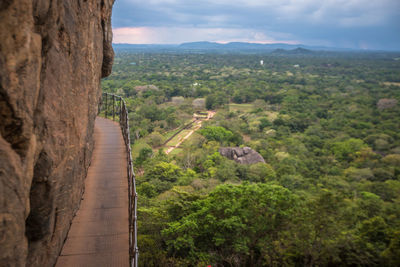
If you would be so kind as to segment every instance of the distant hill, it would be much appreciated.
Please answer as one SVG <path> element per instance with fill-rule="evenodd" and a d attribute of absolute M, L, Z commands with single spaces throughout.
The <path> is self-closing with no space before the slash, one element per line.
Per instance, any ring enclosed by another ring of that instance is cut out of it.
<path fill-rule="evenodd" d="M 178 45 L 160 44 L 134 44 L 120 43 L 116 44 L 114 43 L 112 44 L 114 49 L 163 49 L 174 48 L 178 47 Z"/>
<path fill-rule="evenodd" d="M 283 49 L 277 49 L 272 52 L 272 53 L 277 54 L 286 54 L 297 55 L 312 54 L 316 52 L 308 49 L 307 49 L 299 47 L 298 48 L 289 50 Z"/>
<path fill-rule="evenodd" d="M 179 48 L 190 49 L 201 49 L 205 50 L 212 49 L 217 49 L 240 50 L 268 50 L 272 51 L 278 49 L 290 50 L 297 49 L 312 50 L 335 51 L 341 50 L 341 51 L 350 49 L 345 49 L 331 48 L 320 46 L 310 46 L 299 44 L 287 44 L 283 43 L 265 44 L 254 43 L 240 42 L 232 42 L 225 44 L 218 43 L 212 42 L 191 42 L 189 43 L 184 43 L 178 46 Z M 300 50 L 299 52 L 306 52 Z"/>
<path fill-rule="evenodd" d="M 197 42 L 183 43 L 178 46 L 179 48 L 188 49 L 219 49 L 224 47 L 224 44 L 216 43 L 212 42 L 208 42 L 204 41 L 205 42 Z"/>
<path fill-rule="evenodd" d="M 201 41 L 203 42 L 191 42 L 179 44 L 113 44 L 114 49 L 119 51 L 126 50 L 130 50 L 150 52 L 158 52 L 197 53 L 207 52 L 220 53 L 229 53 L 233 52 L 246 53 L 258 53 L 291 54 L 309 54 L 316 51 L 333 51 L 337 52 L 346 51 L 357 51 L 350 49 L 337 48 L 318 46 L 310 46 L 299 44 L 287 44 L 283 43 L 265 44 L 241 42 L 232 42 L 224 44 L 213 42 Z"/>

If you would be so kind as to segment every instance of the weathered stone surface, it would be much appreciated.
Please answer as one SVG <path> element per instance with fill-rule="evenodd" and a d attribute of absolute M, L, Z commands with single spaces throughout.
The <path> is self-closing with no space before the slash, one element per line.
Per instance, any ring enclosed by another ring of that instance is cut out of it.
<path fill-rule="evenodd" d="M 252 164 L 260 162 L 266 163 L 264 159 L 260 154 L 249 147 L 222 147 L 219 149 L 219 153 L 223 156 L 242 164 Z"/>
<path fill-rule="evenodd" d="M 73 1 L 27 0 L 7 0 L 0 3 L 0 179 L 0 266 L 53 266 L 61 248 L 73 216 L 78 207 L 83 190 L 83 182 L 91 159 L 93 129 L 100 92 L 100 77 L 110 74 L 113 57 L 111 42 L 112 35 L 110 23 L 111 8 L 114 0 L 79 0 Z"/>

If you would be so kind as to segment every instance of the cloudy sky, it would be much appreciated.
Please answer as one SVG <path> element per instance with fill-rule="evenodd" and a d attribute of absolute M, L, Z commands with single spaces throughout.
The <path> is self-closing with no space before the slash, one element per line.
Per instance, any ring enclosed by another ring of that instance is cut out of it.
<path fill-rule="evenodd" d="M 261 43 L 285 43 L 368 49 L 400 50 L 400 0 L 115 0 L 112 19 L 114 36 L 114 43 L 153 44 L 177 44 L 185 42 L 201 41 L 228 42 L 237 41 Z"/>

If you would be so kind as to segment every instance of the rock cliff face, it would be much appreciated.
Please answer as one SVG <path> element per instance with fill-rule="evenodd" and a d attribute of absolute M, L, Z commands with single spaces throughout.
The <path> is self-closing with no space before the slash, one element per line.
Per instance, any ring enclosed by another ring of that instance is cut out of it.
<path fill-rule="evenodd" d="M 53 266 L 67 233 L 71 220 L 79 205 L 83 190 L 83 183 L 90 161 L 92 149 L 92 136 L 97 107 L 100 95 L 100 79 L 110 73 L 113 57 L 111 42 L 112 35 L 110 23 L 111 10 L 114 0 L 77 0 L 71 1 L 49 0 L 1 0 L 0 5 L 0 256 L 0 266 Z"/>
<path fill-rule="evenodd" d="M 219 153 L 223 156 L 242 164 L 252 164 L 260 162 L 266 163 L 264 159 L 260 154 L 249 147 L 223 147 L 219 149 Z"/>

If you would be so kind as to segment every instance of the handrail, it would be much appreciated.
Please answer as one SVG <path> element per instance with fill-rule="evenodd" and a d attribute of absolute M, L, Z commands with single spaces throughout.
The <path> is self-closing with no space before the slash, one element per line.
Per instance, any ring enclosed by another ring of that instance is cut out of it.
<path fill-rule="evenodd" d="M 114 122 L 117 115 L 119 118 L 119 122 L 124 140 L 127 154 L 127 159 L 128 165 L 127 169 L 128 185 L 129 211 L 129 261 L 131 267 L 138 267 L 138 260 L 139 252 L 137 244 L 137 194 L 136 190 L 135 177 L 131 152 L 131 145 L 129 127 L 129 123 L 128 112 L 125 101 L 121 96 L 109 93 L 103 93 L 102 96 L 99 107 L 99 115 L 101 116 L 104 110 L 104 117 L 106 118 L 110 117 Z M 103 99 L 104 101 L 105 106 L 103 106 Z M 119 100 L 119 106 L 117 103 Z"/>

